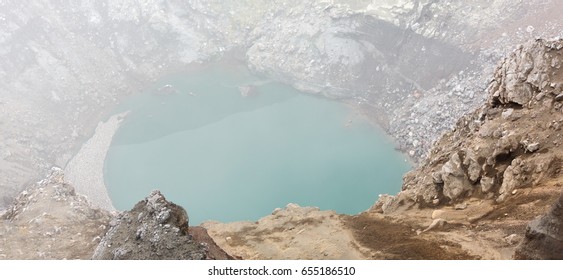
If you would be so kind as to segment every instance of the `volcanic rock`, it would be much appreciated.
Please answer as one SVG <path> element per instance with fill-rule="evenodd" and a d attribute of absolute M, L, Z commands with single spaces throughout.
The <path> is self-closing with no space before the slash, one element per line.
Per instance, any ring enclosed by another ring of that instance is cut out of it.
<path fill-rule="evenodd" d="M 158 191 L 153 191 L 148 197 L 137 203 L 131 211 L 125 211 L 112 221 L 113 225 L 103 238 L 93 254 L 92 259 L 179 259 L 201 260 L 215 257 L 209 254 L 208 244 L 196 242 L 188 232 L 188 215 L 183 208 L 169 201 Z"/>
<path fill-rule="evenodd" d="M 549 212 L 549 213 L 534 220 L 529 224 L 526 230 L 525 238 L 517 250 L 514 256 L 515 259 L 563 259 L 563 194 Z"/>

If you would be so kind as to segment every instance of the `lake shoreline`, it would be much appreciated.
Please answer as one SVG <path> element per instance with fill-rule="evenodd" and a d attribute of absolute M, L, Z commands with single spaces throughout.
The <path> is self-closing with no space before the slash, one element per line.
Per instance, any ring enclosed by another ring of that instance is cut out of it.
<path fill-rule="evenodd" d="M 105 122 L 99 122 L 92 137 L 84 143 L 76 155 L 69 161 L 64 170 L 65 174 L 65 180 L 74 185 L 76 192 L 87 197 L 94 206 L 110 211 L 116 211 L 104 182 L 104 162 L 114 136 L 118 130 L 122 122 L 129 112 L 126 112 L 113 115 Z"/>
<path fill-rule="evenodd" d="M 195 76 L 176 75 L 162 79 L 152 91 L 148 90 L 122 104 L 119 111 L 132 110 L 131 114 L 121 128 L 106 159 L 104 177 L 115 206 L 119 209 L 129 209 L 153 189 L 157 188 L 175 203 L 186 208 L 192 221 L 218 220 L 222 221 L 255 220 L 277 208 L 292 203 L 334 210 L 340 213 L 355 214 L 366 210 L 376 201 L 379 194 L 399 192 L 403 173 L 412 168 L 403 155 L 394 149 L 394 144 L 385 133 L 343 100 L 336 100 L 302 92 L 286 84 L 275 82 L 260 83 L 258 77 L 231 72 L 219 67 L 211 67 Z M 244 97 L 237 86 L 255 83 L 256 95 Z M 206 201 L 202 198 L 216 197 L 219 192 L 222 197 Z M 355 198 L 341 200 L 343 193 Z M 238 203 L 242 199 L 246 200 L 244 208 Z M 166 90 L 169 94 L 158 94 Z"/>

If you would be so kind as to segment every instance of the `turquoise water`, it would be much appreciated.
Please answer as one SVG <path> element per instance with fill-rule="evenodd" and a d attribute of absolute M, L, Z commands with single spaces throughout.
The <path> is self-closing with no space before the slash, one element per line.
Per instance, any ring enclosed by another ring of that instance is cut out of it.
<path fill-rule="evenodd" d="M 317 206 L 324 210 L 333 209 L 340 213 L 354 214 L 369 208 L 381 193 L 397 193 L 400 189 L 402 176 L 410 167 L 402 155 L 393 149 L 393 145 L 381 132 L 341 103 L 301 93 L 290 87 L 277 83 L 260 82 L 260 79 L 249 74 L 241 67 L 221 68 L 216 66 L 198 72 L 172 76 L 157 83 L 153 88 L 133 97 L 122 105 L 119 111 L 131 111 L 116 134 L 106 158 L 104 175 L 110 196 L 116 208 L 122 210 L 131 209 L 134 204 L 148 195 L 151 190 L 158 189 L 170 200 L 186 208 L 190 217 L 190 223 L 194 225 L 206 220 L 216 220 L 224 222 L 243 220 L 256 220 L 291 202 L 306 206 Z M 239 93 L 238 85 L 256 83 L 255 96 L 244 97 Z M 174 90 L 157 90 L 165 84 L 173 85 Z"/>

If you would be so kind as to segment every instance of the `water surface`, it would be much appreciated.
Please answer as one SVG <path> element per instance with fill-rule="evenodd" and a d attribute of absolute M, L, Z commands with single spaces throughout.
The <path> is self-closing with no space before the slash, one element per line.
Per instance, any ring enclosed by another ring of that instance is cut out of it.
<path fill-rule="evenodd" d="M 240 220 L 255 220 L 270 213 L 275 207 L 282 207 L 291 202 L 306 206 L 317 206 L 324 210 L 333 209 L 340 213 L 354 214 L 369 208 L 381 193 L 397 193 L 400 189 L 402 175 L 410 168 L 402 155 L 393 149 L 393 145 L 381 132 L 341 103 L 305 94 L 282 84 L 265 82 L 249 74 L 241 67 L 222 68 L 217 66 L 195 73 L 186 73 L 169 77 L 145 92 L 133 97 L 122 105 L 120 111 L 132 111 L 115 136 L 106 158 L 104 176 L 110 195 L 117 210 L 126 210 L 148 195 L 151 190 L 158 189 L 170 200 L 186 208 L 192 225 L 207 220 L 215 220 L 226 222 Z M 254 96 L 241 96 L 238 85 L 254 84 Z"/>

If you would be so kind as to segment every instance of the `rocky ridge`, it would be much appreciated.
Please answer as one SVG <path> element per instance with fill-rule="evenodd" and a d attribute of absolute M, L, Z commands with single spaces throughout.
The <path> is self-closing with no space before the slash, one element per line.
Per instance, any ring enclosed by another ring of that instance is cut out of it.
<path fill-rule="evenodd" d="M 365 255 L 353 248 L 354 240 L 351 232 L 344 227 L 339 215 L 333 211 L 321 211 L 315 207 L 304 207 L 291 203 L 282 209 L 276 209 L 269 215 L 255 222 L 245 221 L 224 224 L 216 222 L 206 222 L 202 224 L 220 247 L 227 251 L 230 255 L 239 257 L 243 259 L 266 259 L 270 260 L 283 259 L 363 259 Z"/>
<path fill-rule="evenodd" d="M 560 148 L 561 126 L 563 119 L 561 97 L 561 88 L 563 84 L 563 70 L 560 65 L 563 54 L 563 40 L 552 41 L 538 40 L 532 43 L 522 45 L 501 62 L 487 90 L 489 97 L 487 103 L 474 112 L 461 118 L 453 131 L 447 133 L 435 143 L 428 158 L 422 162 L 421 167 L 405 175 L 402 190 L 396 197 L 386 196 L 379 201 L 377 206 L 384 212 L 389 212 L 416 204 L 422 206 L 435 206 L 459 201 L 471 196 L 487 198 L 502 202 L 519 191 L 517 189 L 533 187 L 543 181 L 559 176 L 562 153 Z"/>
<path fill-rule="evenodd" d="M 62 170 L 54 168 L 46 179 L 40 181 L 24 191 L 15 199 L 14 204 L 0 215 L 0 259 L 89 259 L 97 245 L 108 229 L 108 224 L 112 217 L 110 212 L 92 206 L 84 196 L 76 194 L 73 187 L 65 181 Z"/>

